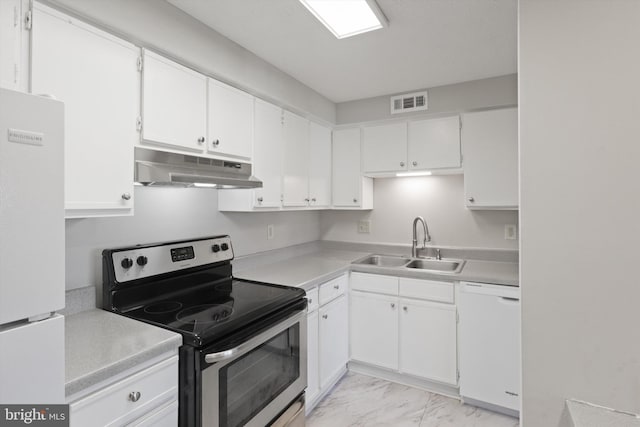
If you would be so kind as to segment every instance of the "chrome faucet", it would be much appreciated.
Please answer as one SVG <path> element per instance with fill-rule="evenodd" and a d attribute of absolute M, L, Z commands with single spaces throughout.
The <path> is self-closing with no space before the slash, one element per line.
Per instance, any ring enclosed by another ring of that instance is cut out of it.
<path fill-rule="evenodd" d="M 412 257 L 415 258 L 417 257 L 417 223 L 420 222 L 423 224 L 424 238 L 422 248 L 425 248 L 427 242 L 431 242 L 431 237 L 428 230 L 428 227 L 424 219 L 420 215 L 414 219 L 413 224 L 413 229 L 412 252 Z"/>

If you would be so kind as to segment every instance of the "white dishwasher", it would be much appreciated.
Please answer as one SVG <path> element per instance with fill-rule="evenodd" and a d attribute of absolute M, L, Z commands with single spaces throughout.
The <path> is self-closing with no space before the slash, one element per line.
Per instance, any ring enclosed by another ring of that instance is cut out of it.
<path fill-rule="evenodd" d="M 465 402 L 517 416 L 520 409 L 520 367 L 521 363 L 520 350 L 520 291 L 519 287 L 480 283 L 463 282 L 460 284 L 458 305 L 459 315 L 459 352 L 460 374 L 460 394 Z"/>

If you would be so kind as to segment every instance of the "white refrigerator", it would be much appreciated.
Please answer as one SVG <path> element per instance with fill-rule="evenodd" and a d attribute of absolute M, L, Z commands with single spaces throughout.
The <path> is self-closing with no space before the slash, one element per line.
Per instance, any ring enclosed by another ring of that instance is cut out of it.
<path fill-rule="evenodd" d="M 8 90 L 0 88 L 0 404 L 49 404 L 64 403 L 64 317 L 55 313 L 65 306 L 64 145 L 64 106 L 62 102 L 43 97 Z"/>

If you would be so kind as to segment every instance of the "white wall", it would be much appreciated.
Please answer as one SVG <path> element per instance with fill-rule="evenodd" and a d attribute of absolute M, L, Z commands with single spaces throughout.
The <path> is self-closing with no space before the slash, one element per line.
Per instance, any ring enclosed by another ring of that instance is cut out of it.
<path fill-rule="evenodd" d="M 422 216 L 426 219 L 432 239 L 432 245 L 466 247 L 506 249 L 517 249 L 517 240 L 504 240 L 504 224 L 517 224 L 517 211 L 471 211 L 464 207 L 463 175 L 442 175 L 437 176 L 379 179 L 374 179 L 374 209 L 370 211 L 332 211 L 322 212 L 320 219 L 322 239 L 328 240 L 379 243 L 412 244 L 412 221 L 417 216 Z M 357 232 L 357 224 L 358 220 L 371 220 L 371 234 L 361 234 Z"/>
<path fill-rule="evenodd" d="M 395 119 L 416 116 L 451 113 L 491 107 L 501 107 L 517 105 L 517 74 L 508 75 L 430 88 L 428 90 L 428 110 L 411 113 L 395 114 L 390 114 L 390 96 L 383 96 L 358 100 L 336 104 L 336 123 L 341 124 L 363 122 L 377 120 Z M 419 89 L 410 92 L 420 91 Z"/>
<path fill-rule="evenodd" d="M 135 215 L 128 217 L 66 220 L 66 287 L 70 289 L 91 285 L 101 285 L 101 251 L 107 248 L 224 234 L 231 236 L 236 256 L 268 250 L 319 239 L 319 213 L 314 211 L 271 213 L 224 213 L 217 210 L 217 192 L 225 190 L 157 187 L 153 188 L 135 187 Z M 274 224 L 275 238 L 267 241 L 267 224 Z"/>
<path fill-rule="evenodd" d="M 565 398 L 575 398 L 626 411 L 640 412 L 640 342 L 637 331 L 640 324 L 640 288 L 634 275 L 640 239 L 640 181 L 637 173 L 640 162 L 640 2 L 625 0 L 519 0 L 519 63 L 521 214 L 520 284 L 522 289 L 523 401 L 523 427 L 557 427 Z"/>
<path fill-rule="evenodd" d="M 207 72 L 224 81 L 268 100 L 301 112 L 307 112 L 331 123 L 335 123 L 335 104 L 292 77 L 225 37 L 166 2 L 161 0 L 120 0 L 98 1 L 76 0 L 52 0 L 48 2 L 65 9 L 117 33 L 140 46 L 152 48 L 179 59 L 186 64 Z"/>

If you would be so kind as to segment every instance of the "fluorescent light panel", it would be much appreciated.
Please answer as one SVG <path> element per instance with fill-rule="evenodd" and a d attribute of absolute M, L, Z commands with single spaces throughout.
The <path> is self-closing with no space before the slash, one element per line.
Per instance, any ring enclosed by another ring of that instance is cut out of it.
<path fill-rule="evenodd" d="M 396 173 L 397 178 L 398 177 L 408 177 L 423 176 L 427 176 L 432 175 L 432 171 L 422 171 L 420 172 L 404 172 Z"/>
<path fill-rule="evenodd" d="M 313 15 L 339 39 L 345 38 L 366 32 L 382 28 L 387 25 L 386 18 L 375 2 L 375 0 L 299 0 Z"/>

